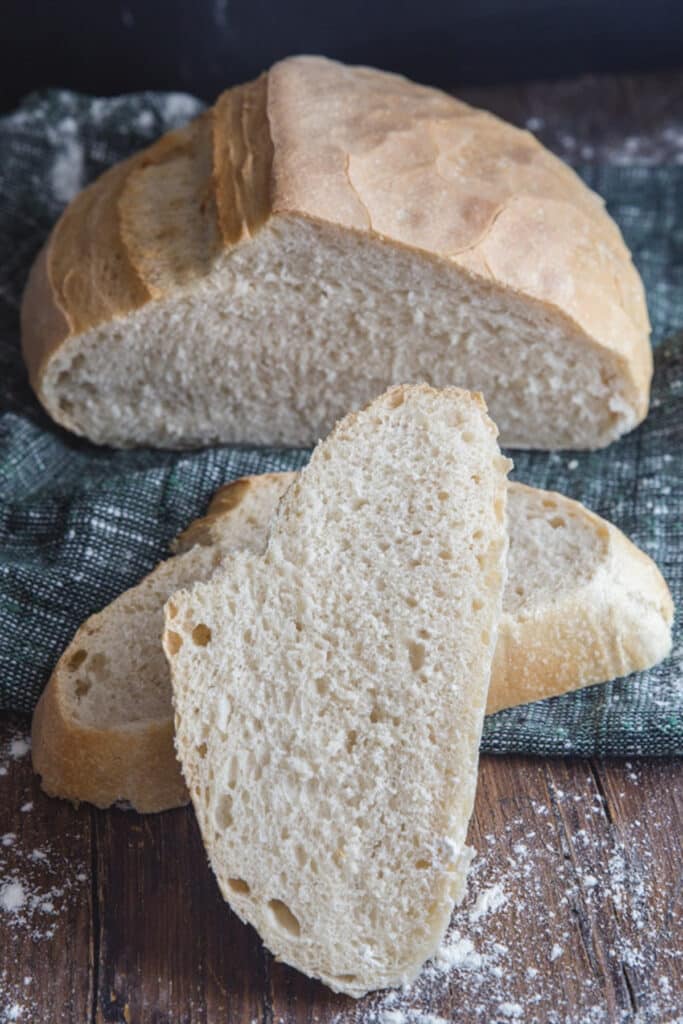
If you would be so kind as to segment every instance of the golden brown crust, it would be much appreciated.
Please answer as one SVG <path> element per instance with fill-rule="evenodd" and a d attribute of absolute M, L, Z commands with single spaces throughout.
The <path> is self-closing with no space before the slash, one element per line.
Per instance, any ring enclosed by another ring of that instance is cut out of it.
<path fill-rule="evenodd" d="M 189 798 L 174 751 L 172 719 L 145 723 L 136 723 L 128 727 L 97 729 L 76 723 L 62 706 L 58 665 L 35 709 L 32 725 L 32 754 L 34 771 L 40 775 L 42 788 L 50 795 L 67 799 L 77 803 L 84 801 L 105 809 L 118 801 L 125 801 L 141 813 L 152 813 L 184 805 Z"/>
<path fill-rule="evenodd" d="M 171 544 L 172 552 L 181 553 L 198 544 L 203 546 L 214 544 L 216 540 L 213 527 L 233 514 L 238 507 L 243 504 L 248 495 L 253 496 L 260 491 L 270 492 L 276 484 L 278 491 L 292 483 L 297 475 L 296 472 L 268 473 L 240 478 L 220 487 L 212 497 L 205 515 L 191 522 L 189 526 L 177 536 Z"/>
<path fill-rule="evenodd" d="M 48 253 L 50 241 L 41 250 L 32 267 L 23 296 L 21 308 L 21 334 L 22 354 L 28 370 L 31 386 L 38 392 L 45 367 L 52 354 L 70 334 L 70 324 L 56 301 L 53 287 L 48 274 Z"/>
<path fill-rule="evenodd" d="M 621 677 L 652 666 L 666 657 L 670 650 L 673 604 L 667 584 L 653 561 L 633 544 L 619 529 L 588 510 L 579 503 L 554 492 L 546 492 L 558 505 L 586 519 L 606 543 L 607 549 L 600 568 L 583 588 L 561 595 L 555 603 L 546 603 L 525 617 L 504 612 L 500 623 L 487 704 L 487 714 Z M 510 486 L 522 490 L 523 485 L 515 483 Z"/>
<path fill-rule="evenodd" d="M 41 395 L 41 378 L 47 362 L 65 341 L 92 327 L 127 313 L 207 270 L 217 253 L 250 239 L 272 216 L 300 216 L 374 236 L 387 244 L 409 248 L 511 291 L 548 310 L 584 335 L 587 343 L 611 354 L 627 384 L 628 399 L 641 419 L 646 412 L 652 367 L 648 320 L 642 284 L 618 230 L 598 197 L 530 135 L 437 91 L 370 68 L 350 68 L 323 58 L 297 57 L 280 62 L 255 81 L 222 93 L 213 110 L 106 173 L 72 202 L 56 226 L 25 291 L 22 315 L 23 345 L 33 384 Z M 183 209 L 179 224 L 174 202 Z"/>

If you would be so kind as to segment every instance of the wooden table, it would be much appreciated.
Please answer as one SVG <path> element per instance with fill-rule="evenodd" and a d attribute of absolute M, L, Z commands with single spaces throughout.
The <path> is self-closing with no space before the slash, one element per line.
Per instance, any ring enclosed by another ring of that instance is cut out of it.
<path fill-rule="evenodd" d="M 0 913 L 0 1019 L 36 1022 L 245 1022 L 373 1022 L 388 1024 L 433 1024 L 424 1014 L 459 1022 L 589 1022 L 610 1021 L 666 1022 L 683 1012 L 681 849 L 681 769 L 672 762 L 603 763 L 510 757 L 483 759 L 470 841 L 478 853 L 464 906 L 455 912 L 454 928 L 474 945 L 463 964 L 394 1006 L 375 996 L 355 1004 L 275 961 L 223 903 L 205 857 L 192 811 L 185 809 L 144 817 L 123 810 L 99 811 L 46 798 L 31 772 L 30 755 L 10 756 L 11 743 L 21 755 L 27 722 L 5 717 L 0 726 L 0 830 L 0 880 L 17 879 L 28 901 L 16 913 Z M 484 892 L 493 906 L 475 921 Z M 406 1012 L 412 1002 L 424 1016 Z"/>
<path fill-rule="evenodd" d="M 115 809 L 106 813 L 45 798 L 33 776 L 25 742 L 29 722 L 6 716 L 0 719 L 0 1021 L 64 1022 L 263 1022 L 438 1024 L 442 1021 L 589 1024 L 617 1021 L 657 1024 L 683 1020 L 683 969 L 681 866 L 681 769 L 672 762 L 605 763 L 508 757 L 483 759 L 470 841 L 478 852 L 464 905 L 455 913 L 449 949 L 452 969 L 437 968 L 412 991 L 394 997 L 383 994 L 355 1003 L 275 962 L 219 898 L 190 809 L 146 817 Z M 626 143 L 650 163 L 675 155 L 680 138 L 666 127 L 681 108 L 683 73 L 639 78 L 595 79 L 578 91 L 575 84 L 464 91 L 460 94 L 537 130 L 545 141 L 568 157 L 580 144 L 584 160 L 603 158 Z"/>

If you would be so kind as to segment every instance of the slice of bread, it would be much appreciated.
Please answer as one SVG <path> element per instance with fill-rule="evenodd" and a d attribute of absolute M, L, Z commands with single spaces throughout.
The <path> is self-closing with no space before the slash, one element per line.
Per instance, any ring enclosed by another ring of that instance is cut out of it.
<path fill-rule="evenodd" d="M 562 495 L 510 483 L 508 501 L 509 554 L 508 575 L 487 704 L 487 713 L 598 683 L 650 667 L 666 657 L 670 650 L 673 609 L 669 591 L 655 564 L 614 526 Z M 211 574 L 215 559 L 196 549 L 192 557 L 171 559 L 81 627 L 59 661 L 35 712 L 33 732 L 33 760 L 45 790 L 52 795 L 107 806 L 118 799 L 130 802 L 138 811 L 160 811 L 189 800 L 174 753 L 169 672 L 159 644 L 163 623 L 162 605 L 175 588 Z M 254 476 L 225 485 L 215 494 L 206 516 L 194 522 L 173 544 L 177 552 L 187 552 L 197 545 L 213 545 L 223 558 L 236 547 L 260 553 L 265 543 L 269 521 L 295 473 Z M 121 643 L 121 629 L 131 621 L 126 644 Z"/>
<path fill-rule="evenodd" d="M 378 70 L 349 67 L 315 56 L 282 60 L 256 81 L 230 90 L 197 120 L 104 174 L 72 202 L 55 227 L 31 273 L 22 308 L 23 350 L 34 389 L 54 420 L 100 444 L 178 447 L 231 442 L 307 445 L 326 435 L 338 418 L 400 380 L 482 389 L 505 445 L 535 448 L 593 448 L 605 445 L 641 421 L 647 410 L 652 363 L 644 290 L 621 236 L 599 198 L 530 135 L 442 93 Z"/>
<path fill-rule="evenodd" d="M 163 604 L 176 588 L 210 576 L 229 550 L 244 548 L 262 551 L 272 511 L 294 474 L 266 474 L 251 481 L 237 481 L 215 494 L 210 513 L 183 534 L 184 544 L 194 531 L 199 541 L 219 513 L 221 521 L 220 537 L 211 548 L 197 544 L 184 553 L 164 561 L 138 585 L 123 593 L 99 613 L 90 617 L 79 629 L 57 664 L 36 708 L 32 726 L 32 754 L 34 769 L 42 776 L 42 786 L 48 794 L 105 807 L 122 800 L 141 812 L 155 812 L 186 803 L 189 798 L 175 757 L 169 671 L 161 646 Z"/>
<path fill-rule="evenodd" d="M 275 956 L 351 996 L 410 981 L 438 946 L 463 889 L 470 850 L 464 845 L 476 787 L 478 750 L 505 579 L 507 468 L 481 397 L 455 388 L 438 391 L 423 385 L 394 387 L 363 410 L 340 422 L 282 498 L 272 522 L 264 554 L 236 552 L 209 581 L 175 593 L 167 603 L 163 644 L 171 668 L 177 749 L 209 858 L 224 897 L 243 920 L 253 924 Z"/>

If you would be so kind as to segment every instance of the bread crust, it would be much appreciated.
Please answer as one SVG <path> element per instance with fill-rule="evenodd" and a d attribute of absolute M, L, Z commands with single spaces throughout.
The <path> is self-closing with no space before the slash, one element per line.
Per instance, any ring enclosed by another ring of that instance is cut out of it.
<path fill-rule="evenodd" d="M 48 795 L 67 799 L 76 804 L 87 802 L 104 809 L 119 801 L 129 804 L 140 813 L 155 812 L 187 804 L 189 796 L 175 755 L 172 718 L 103 729 L 78 724 L 64 706 L 61 685 L 67 659 L 81 645 L 78 632 L 62 657 L 36 707 L 32 723 L 32 755 L 34 771 L 41 776 L 41 786 Z"/>
<path fill-rule="evenodd" d="M 212 110 L 104 174 L 72 201 L 52 233 L 29 279 L 22 306 L 22 345 L 32 385 L 53 418 L 76 430 L 68 409 L 60 408 L 53 384 L 46 387 L 46 369 L 57 351 L 88 329 L 120 317 L 206 273 L 216 256 L 246 243 L 272 218 L 301 217 L 372 237 L 383 244 L 405 248 L 515 294 L 563 321 L 589 346 L 611 355 L 639 422 L 646 415 L 652 369 L 648 319 L 643 287 L 620 233 L 598 197 L 529 134 L 438 91 L 415 84 L 399 76 L 362 67 L 352 68 L 315 56 L 283 60 L 255 81 L 222 93 Z M 125 216 L 144 177 L 158 175 L 147 202 L 160 202 L 158 216 L 136 219 Z M 211 167 L 196 167 L 197 188 L 182 188 L 177 181 L 184 160 L 194 159 L 207 143 Z M 196 239 L 174 231 L 168 198 L 175 195 L 186 224 L 197 224 Z"/>
<path fill-rule="evenodd" d="M 555 492 L 544 492 L 557 502 L 558 511 L 572 511 L 589 521 L 607 546 L 599 570 L 584 587 L 569 592 L 524 620 L 504 611 L 500 624 L 487 703 L 487 714 L 518 705 L 574 691 L 587 686 L 619 678 L 652 666 L 670 653 L 673 603 L 667 584 L 653 561 L 633 544 L 617 527 L 591 512 L 579 503 Z M 534 490 L 513 482 L 510 489 Z"/>
<path fill-rule="evenodd" d="M 588 521 L 606 546 L 600 569 L 587 585 L 523 620 L 504 610 L 500 622 L 486 709 L 488 715 L 506 708 L 569 692 L 647 668 L 666 657 L 670 650 L 673 604 L 667 584 L 653 561 L 626 538 L 621 531 L 580 504 L 556 492 L 542 492 L 557 503 L 559 512 L 572 513 Z M 139 812 L 155 812 L 186 804 L 189 799 L 174 751 L 171 710 L 166 720 L 133 724 L 127 728 L 96 729 L 76 723 L 66 707 L 61 689 L 66 680 L 68 659 L 80 648 L 94 617 L 84 623 L 60 659 L 37 706 L 33 721 L 33 764 L 47 794 L 106 807 L 119 800 L 126 800 Z M 259 513 L 258 500 L 274 490 L 279 494 L 295 480 L 297 473 L 271 473 L 239 479 L 219 488 L 209 504 L 206 515 L 194 521 L 173 543 L 174 552 L 183 553 L 195 546 L 220 544 L 220 527 L 235 517 L 248 522 L 248 516 Z M 532 493 L 536 490 L 515 482 L 509 484 L 511 491 Z"/>

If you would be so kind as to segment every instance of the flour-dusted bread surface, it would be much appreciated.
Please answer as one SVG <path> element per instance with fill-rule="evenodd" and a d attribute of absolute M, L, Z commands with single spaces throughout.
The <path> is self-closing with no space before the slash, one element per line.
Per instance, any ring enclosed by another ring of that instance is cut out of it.
<path fill-rule="evenodd" d="M 262 551 L 272 513 L 294 474 L 267 474 L 226 485 L 215 495 L 209 513 L 181 536 L 187 552 L 163 562 L 137 586 L 122 594 L 101 612 L 90 617 L 79 629 L 56 666 L 33 716 L 32 759 L 47 794 L 105 807 L 122 800 L 141 812 L 159 811 L 185 803 L 189 799 L 174 751 L 170 677 L 161 645 L 164 602 L 175 589 L 210 576 L 218 564 L 235 548 Z M 212 547 L 200 546 L 217 512 L 221 520 L 220 537 L 212 537 Z"/>
<path fill-rule="evenodd" d="M 505 517 L 507 461 L 499 454 L 495 431 L 480 397 L 457 389 L 438 391 L 424 386 L 395 388 L 339 424 L 285 494 L 272 522 L 265 554 L 236 553 L 212 581 L 175 594 L 168 602 L 164 645 L 171 667 L 176 723 L 176 745 L 210 860 L 224 896 L 278 957 L 336 989 L 355 995 L 412 979 L 439 944 L 464 884 L 469 852 L 464 844 L 476 786 L 478 748 L 503 590 L 507 537 Z"/>
<path fill-rule="evenodd" d="M 603 446 L 638 423 L 647 412 L 651 362 L 648 319 L 641 282 L 619 232 L 597 196 L 529 134 L 454 99 L 395 75 L 309 56 L 281 61 L 256 81 L 230 90 L 198 119 L 106 173 L 68 206 L 33 269 L 22 306 L 23 348 L 34 388 L 51 415 L 62 425 L 99 443 L 179 447 L 218 442 L 309 444 L 328 433 L 336 419 L 401 379 L 481 389 L 506 445 L 536 448 Z"/>

